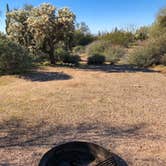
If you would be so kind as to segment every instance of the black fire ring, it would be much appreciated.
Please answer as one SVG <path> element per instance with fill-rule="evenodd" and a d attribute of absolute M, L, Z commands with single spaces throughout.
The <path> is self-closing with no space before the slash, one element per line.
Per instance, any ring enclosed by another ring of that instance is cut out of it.
<path fill-rule="evenodd" d="M 126 162 L 118 156 L 114 154 L 102 147 L 98 145 L 92 143 L 82 142 L 71 142 L 57 146 L 46 153 L 42 158 L 39 164 L 39 166 L 127 166 Z"/>

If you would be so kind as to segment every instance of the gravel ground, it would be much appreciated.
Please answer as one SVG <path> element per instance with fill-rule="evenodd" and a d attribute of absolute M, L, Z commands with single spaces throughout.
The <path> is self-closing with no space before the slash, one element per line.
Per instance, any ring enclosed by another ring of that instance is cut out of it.
<path fill-rule="evenodd" d="M 19 76 L 1 76 L 0 81 L 0 166 L 37 166 L 39 161 L 43 154 L 56 145 L 66 142 L 76 140 L 93 142 L 101 145 L 109 149 L 120 156 L 127 161 L 128 165 L 135 166 L 166 166 L 166 75 L 150 70 L 145 70 L 133 69 L 127 66 L 104 66 L 102 67 L 91 67 L 78 69 L 53 67 L 46 67 L 30 74 Z"/>

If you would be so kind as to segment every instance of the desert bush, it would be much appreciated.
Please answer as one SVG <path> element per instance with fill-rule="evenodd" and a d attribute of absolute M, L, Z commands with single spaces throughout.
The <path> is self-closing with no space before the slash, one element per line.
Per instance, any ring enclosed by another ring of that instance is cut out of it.
<path fill-rule="evenodd" d="M 109 48 L 105 50 L 106 61 L 109 62 L 111 63 L 109 64 L 114 64 L 118 62 L 120 59 L 121 58 L 122 58 L 125 53 L 123 48 L 119 46 L 111 46 L 113 47 L 109 47 Z"/>
<path fill-rule="evenodd" d="M 138 40 L 143 40 L 141 41 L 148 39 L 149 37 L 149 35 L 150 27 L 142 26 L 144 27 L 140 27 L 139 30 L 138 28 L 135 34 L 135 39 Z"/>
<path fill-rule="evenodd" d="M 90 56 L 93 54 L 104 54 L 106 47 L 107 49 L 110 45 L 110 42 L 106 41 L 104 41 L 98 40 L 100 41 L 96 41 L 92 43 L 86 47 L 86 54 Z"/>
<path fill-rule="evenodd" d="M 104 64 L 105 60 L 105 56 L 101 54 L 93 54 L 92 56 L 88 57 L 88 64 L 99 65 L 100 65 Z"/>
<path fill-rule="evenodd" d="M 128 59 L 129 63 L 139 66 L 143 67 L 147 67 L 148 66 L 160 64 L 162 60 L 161 60 L 164 56 L 165 53 L 166 55 L 166 35 L 163 34 L 162 36 L 158 36 L 158 38 L 150 38 L 140 49 L 139 47 L 134 50 L 131 54 Z"/>
<path fill-rule="evenodd" d="M 88 46 L 87 47 L 86 51 L 87 55 L 92 56 L 90 55 L 98 54 L 104 56 L 106 61 L 111 63 L 112 64 L 113 64 L 119 61 L 120 59 L 124 54 L 124 48 L 120 46 L 116 45 L 111 45 L 109 41 L 105 41 L 99 40 L 94 42 Z"/>
<path fill-rule="evenodd" d="M 1 38 L 0 39 L 0 71 L 2 72 L 14 74 L 23 72 L 27 70 L 27 69 L 31 67 L 31 59 L 28 53 L 28 51 L 18 44 L 11 41 L 7 39 Z"/>
<path fill-rule="evenodd" d="M 85 53 L 85 47 L 80 45 L 73 48 L 73 53 L 76 54 L 81 54 Z"/>
<path fill-rule="evenodd" d="M 154 59 L 151 54 L 147 54 L 144 49 L 140 49 L 142 50 L 135 50 L 130 56 L 129 54 L 128 60 L 129 64 L 131 64 L 141 67 L 147 67 L 153 64 Z"/>
<path fill-rule="evenodd" d="M 79 55 L 73 55 L 69 52 L 65 50 L 62 48 L 58 48 L 55 52 L 56 61 L 70 64 L 75 64 L 75 65 L 79 64 L 80 59 L 81 60 Z"/>
<path fill-rule="evenodd" d="M 79 55 L 74 55 L 68 54 L 70 55 L 64 56 L 62 62 L 63 60 L 63 63 L 71 64 L 78 65 L 80 61 L 81 60 Z"/>
<path fill-rule="evenodd" d="M 148 45 L 146 46 L 145 46 L 141 48 L 135 50 L 129 55 L 128 60 L 129 63 L 140 67 L 147 67 L 152 65 L 160 63 L 159 62 L 161 57 L 159 53 L 159 48 L 157 46 L 153 45 Z"/>

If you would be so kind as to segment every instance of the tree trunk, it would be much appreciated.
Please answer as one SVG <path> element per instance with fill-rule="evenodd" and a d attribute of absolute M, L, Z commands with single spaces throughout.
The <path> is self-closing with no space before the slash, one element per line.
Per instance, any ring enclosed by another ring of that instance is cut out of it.
<path fill-rule="evenodd" d="M 54 50 L 55 49 L 51 49 L 49 52 L 50 63 L 54 65 L 55 63 Z"/>

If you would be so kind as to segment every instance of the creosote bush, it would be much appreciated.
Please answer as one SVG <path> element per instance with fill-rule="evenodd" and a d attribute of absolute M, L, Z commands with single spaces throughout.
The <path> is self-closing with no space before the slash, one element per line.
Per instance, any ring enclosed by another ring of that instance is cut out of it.
<path fill-rule="evenodd" d="M 111 64 L 117 63 L 123 56 L 125 52 L 124 53 L 124 48 L 121 46 L 115 45 L 111 45 L 109 41 L 96 41 L 94 42 L 87 47 L 86 51 L 87 55 L 92 56 L 90 55 L 97 54 L 102 55 L 106 58 L 104 59 Z"/>
<path fill-rule="evenodd" d="M 31 59 L 28 53 L 28 51 L 18 44 L 7 39 L 2 39 L 1 37 L 0 42 L 0 72 L 5 73 L 15 74 L 20 73 L 25 71 L 31 67 Z"/>
<path fill-rule="evenodd" d="M 118 62 L 120 59 L 121 58 L 122 58 L 125 53 L 123 48 L 119 46 L 111 46 L 113 47 L 109 47 L 109 48 L 105 50 L 105 53 L 106 61 L 110 63 L 110 64 L 114 64 Z"/>
<path fill-rule="evenodd" d="M 93 54 L 103 54 L 106 48 L 109 48 L 107 47 L 111 46 L 110 42 L 100 41 L 101 40 L 97 41 L 96 41 L 87 46 L 86 51 L 87 55 L 91 56 Z"/>
<path fill-rule="evenodd" d="M 146 67 L 154 65 L 158 65 L 159 64 L 164 63 L 164 59 L 166 52 L 166 39 L 165 35 L 163 35 L 156 38 L 154 38 L 148 41 L 143 47 L 135 49 L 134 52 L 129 55 L 128 60 L 129 63 L 140 67 Z"/>
<path fill-rule="evenodd" d="M 101 54 L 93 54 L 92 56 L 88 57 L 88 64 L 91 65 L 100 65 L 104 64 L 105 60 L 105 56 Z"/>
<path fill-rule="evenodd" d="M 152 54 L 149 54 L 149 50 L 146 50 L 143 48 L 139 50 L 135 50 L 128 58 L 129 65 L 130 64 L 132 64 L 139 67 L 147 67 L 152 65 L 155 64 L 155 60 L 156 61 Z"/>

